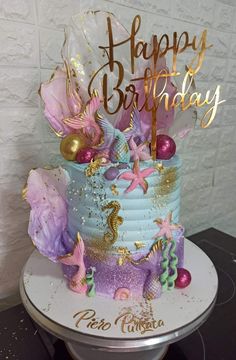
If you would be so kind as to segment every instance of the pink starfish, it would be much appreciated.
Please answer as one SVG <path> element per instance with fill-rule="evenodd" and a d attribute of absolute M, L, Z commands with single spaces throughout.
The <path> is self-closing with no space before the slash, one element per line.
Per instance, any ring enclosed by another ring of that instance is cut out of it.
<path fill-rule="evenodd" d="M 148 160 L 151 158 L 150 154 L 146 151 L 144 150 L 147 150 L 147 144 L 145 143 L 143 143 L 139 145 L 136 144 L 132 136 L 129 141 L 130 148 L 131 150 L 130 152 L 131 158 L 133 161 L 138 160 L 144 160 L 142 161 Z"/>
<path fill-rule="evenodd" d="M 153 237 L 155 239 L 159 237 L 165 236 L 166 237 L 168 241 L 172 240 L 172 231 L 177 229 L 181 226 L 177 224 L 171 224 L 172 218 L 172 212 L 170 212 L 166 217 L 166 219 L 157 219 L 153 221 L 156 223 L 157 223 L 160 229 L 158 233 Z"/>
<path fill-rule="evenodd" d="M 141 171 L 140 172 L 139 161 L 135 160 L 133 167 L 133 171 L 128 171 L 121 174 L 118 178 L 119 179 L 123 179 L 128 181 L 130 180 L 132 181 L 130 185 L 125 191 L 127 193 L 133 191 L 139 184 L 143 189 L 145 194 L 147 192 L 148 188 L 148 182 L 144 179 L 157 170 L 153 168 L 147 168 Z"/>
<path fill-rule="evenodd" d="M 74 291 L 81 294 L 85 294 L 87 290 L 87 285 L 85 281 L 86 277 L 86 270 L 84 262 L 84 251 L 85 253 L 84 243 L 78 231 L 77 236 L 77 241 L 75 242 L 75 246 L 72 253 L 66 255 L 62 257 L 59 258 L 60 262 L 66 265 L 76 265 L 80 268 L 78 270 L 71 279 L 70 282 L 70 288 Z"/>

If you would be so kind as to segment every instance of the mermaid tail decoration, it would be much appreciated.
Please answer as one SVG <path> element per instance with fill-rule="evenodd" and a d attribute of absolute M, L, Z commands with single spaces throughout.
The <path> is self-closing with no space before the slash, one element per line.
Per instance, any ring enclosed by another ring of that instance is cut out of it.
<path fill-rule="evenodd" d="M 138 145 L 146 141 L 146 138 L 143 133 L 141 127 L 141 122 L 140 113 L 139 111 L 135 106 L 132 112 L 131 111 L 130 122 L 129 127 L 122 132 L 125 134 L 126 138 L 130 139 L 131 137 L 132 136 L 135 141 Z"/>
<path fill-rule="evenodd" d="M 120 162 L 126 163 L 130 161 L 130 153 L 128 144 L 126 138 L 125 134 L 120 131 L 121 130 L 116 129 L 110 124 L 108 120 L 104 119 L 101 119 L 99 123 L 99 124 L 103 131 L 104 135 L 104 143 L 97 149 L 102 150 L 107 148 L 111 148 L 110 149 L 109 155 L 110 159 L 113 163 Z"/>
<path fill-rule="evenodd" d="M 163 290 L 169 290 L 173 289 L 175 285 L 175 281 L 177 277 L 177 270 L 178 258 L 175 253 L 176 248 L 176 244 L 175 241 L 171 241 L 170 249 L 167 241 L 165 241 L 164 244 L 163 259 L 161 263 L 162 268 L 163 272 L 160 277 L 161 285 L 162 283 Z"/>
<path fill-rule="evenodd" d="M 74 247 L 73 252 L 59 258 L 60 262 L 66 265 L 71 265 L 69 266 L 75 265 L 79 267 L 78 271 L 73 275 L 70 281 L 69 285 L 72 290 L 78 293 L 82 294 L 86 294 L 87 290 L 86 277 L 86 270 L 84 262 L 84 251 L 85 253 L 84 243 L 78 232 L 77 235 L 77 240 Z"/>
<path fill-rule="evenodd" d="M 94 145 L 98 144 L 101 134 L 101 130 L 99 126 L 96 118 L 97 116 L 97 111 L 101 105 L 100 97 L 95 92 L 92 97 L 87 103 L 84 111 L 73 117 L 69 117 L 65 119 L 64 118 L 64 123 L 72 128 L 72 129 L 77 130 L 82 130 L 85 135 L 89 137 Z"/>
<path fill-rule="evenodd" d="M 138 130 L 138 118 L 136 114 L 133 118 L 135 120 L 130 122 L 130 127 L 126 128 L 123 132 L 115 128 L 110 124 L 108 120 L 104 119 L 100 120 L 99 124 L 103 131 L 104 137 L 104 143 L 98 148 L 101 150 L 105 149 L 110 148 L 110 158 L 112 162 L 129 162 L 130 158 L 130 152 L 128 142 L 127 142 L 131 137 L 136 135 L 136 131 L 139 135 L 138 136 L 139 141 L 142 137 Z"/>
<path fill-rule="evenodd" d="M 159 277 L 157 273 L 157 265 L 160 260 L 162 248 L 162 242 L 163 241 L 159 240 L 153 246 L 150 252 L 146 257 L 142 258 L 137 261 L 132 260 L 131 263 L 135 266 L 140 269 L 147 270 L 148 274 L 144 285 L 143 291 L 143 295 L 145 299 L 151 300 L 160 297 L 162 290 L 161 281 L 160 283 Z"/>

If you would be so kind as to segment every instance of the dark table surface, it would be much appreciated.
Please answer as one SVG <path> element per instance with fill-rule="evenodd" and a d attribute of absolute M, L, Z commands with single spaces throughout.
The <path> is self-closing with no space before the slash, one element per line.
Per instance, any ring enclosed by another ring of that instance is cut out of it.
<path fill-rule="evenodd" d="M 212 260 L 216 267 L 219 279 L 219 290 L 216 305 L 210 317 L 196 332 L 184 339 L 170 346 L 167 354 L 164 360 L 236 360 L 236 249 L 236 238 L 212 228 L 189 237 L 189 239 L 198 245 Z M 71 359 L 66 350 L 63 342 L 53 337 L 40 328 L 29 316 L 22 305 L 19 305 L 0 313 L 0 359 L 9 360 L 64 360 Z"/>

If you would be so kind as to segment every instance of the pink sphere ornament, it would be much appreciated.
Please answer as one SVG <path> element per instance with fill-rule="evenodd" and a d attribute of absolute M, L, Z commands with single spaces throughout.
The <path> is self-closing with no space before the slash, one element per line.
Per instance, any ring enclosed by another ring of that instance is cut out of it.
<path fill-rule="evenodd" d="M 88 163 L 94 158 L 97 153 L 97 151 L 95 149 L 91 148 L 84 148 L 80 150 L 79 150 L 76 157 L 76 161 L 79 163 Z"/>
<path fill-rule="evenodd" d="M 178 288 L 184 288 L 188 286 L 191 282 L 191 276 L 190 272 L 186 269 L 182 268 L 178 268 L 177 271 L 178 275 L 176 280 L 175 283 L 175 287 Z"/>
<path fill-rule="evenodd" d="M 162 134 L 163 135 L 158 135 L 156 139 L 157 143 L 156 154 L 157 159 L 166 160 L 167 160 L 174 156 L 174 155 L 176 151 L 176 145 L 174 141 L 170 136 Z"/>

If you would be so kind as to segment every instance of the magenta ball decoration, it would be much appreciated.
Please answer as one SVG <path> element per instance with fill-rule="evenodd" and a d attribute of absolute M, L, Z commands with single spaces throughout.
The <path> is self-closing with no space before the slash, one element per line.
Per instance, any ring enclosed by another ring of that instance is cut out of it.
<path fill-rule="evenodd" d="M 105 171 L 104 175 L 105 179 L 110 181 L 115 179 L 118 175 L 119 173 L 119 169 L 116 167 L 111 167 Z"/>
<path fill-rule="evenodd" d="M 157 159 L 161 159 L 166 160 L 170 159 L 175 154 L 176 150 L 176 145 L 174 141 L 170 136 L 162 134 L 157 136 L 157 142 L 156 155 Z"/>
<path fill-rule="evenodd" d="M 84 148 L 80 150 L 79 150 L 76 157 L 76 161 L 80 163 L 88 163 L 94 158 L 97 153 L 97 151 L 95 149 L 91 148 Z"/>
<path fill-rule="evenodd" d="M 186 269 L 182 268 L 178 268 L 177 271 L 178 275 L 176 280 L 175 283 L 175 287 L 178 288 L 184 288 L 188 286 L 191 282 L 191 276 L 190 272 Z"/>

